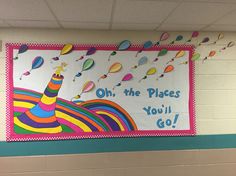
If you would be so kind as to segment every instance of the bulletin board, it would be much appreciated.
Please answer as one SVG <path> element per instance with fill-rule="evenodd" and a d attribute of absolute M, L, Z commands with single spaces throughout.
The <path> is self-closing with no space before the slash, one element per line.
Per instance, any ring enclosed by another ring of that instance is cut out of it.
<path fill-rule="evenodd" d="M 7 63 L 7 124 L 7 141 L 46 140 L 118 137 L 161 136 L 178 136 L 195 135 L 194 88 L 194 64 L 191 59 L 194 51 L 192 45 L 166 45 L 152 46 L 132 45 L 129 41 L 125 40 L 118 45 L 48 44 L 6 43 Z"/>

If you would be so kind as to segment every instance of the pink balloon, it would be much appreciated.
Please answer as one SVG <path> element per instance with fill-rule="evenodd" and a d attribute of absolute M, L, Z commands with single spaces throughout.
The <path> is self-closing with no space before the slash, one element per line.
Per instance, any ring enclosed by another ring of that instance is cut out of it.
<path fill-rule="evenodd" d="M 85 83 L 82 91 L 84 93 L 91 91 L 95 86 L 94 82 L 93 81 L 89 81 Z"/>
<path fill-rule="evenodd" d="M 162 33 L 160 37 L 160 41 L 163 41 L 168 39 L 169 37 L 169 33 L 165 32 L 163 33 Z"/>
<path fill-rule="evenodd" d="M 122 81 L 128 81 L 132 79 L 133 77 L 134 76 L 130 73 L 126 74 L 122 79 Z"/>
<path fill-rule="evenodd" d="M 198 31 L 194 31 L 192 34 L 192 38 L 194 38 L 198 36 L 199 34 L 199 32 Z"/>

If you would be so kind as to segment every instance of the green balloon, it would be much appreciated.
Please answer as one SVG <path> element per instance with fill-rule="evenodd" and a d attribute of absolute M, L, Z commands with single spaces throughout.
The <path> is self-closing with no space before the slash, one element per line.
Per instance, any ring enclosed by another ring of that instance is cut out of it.
<path fill-rule="evenodd" d="M 200 58 L 200 54 L 198 53 L 194 53 L 191 59 L 193 61 L 195 61 L 199 59 Z"/>
<path fill-rule="evenodd" d="M 168 50 L 164 48 L 165 49 L 161 49 L 158 54 L 158 58 L 160 56 L 163 56 L 167 54 Z"/>
<path fill-rule="evenodd" d="M 89 58 L 90 59 L 85 60 L 85 62 L 83 64 L 83 68 L 82 69 L 83 71 L 88 70 L 94 66 L 94 60 Z"/>
<path fill-rule="evenodd" d="M 109 55 L 113 56 L 116 55 L 116 51 L 114 51 Z"/>

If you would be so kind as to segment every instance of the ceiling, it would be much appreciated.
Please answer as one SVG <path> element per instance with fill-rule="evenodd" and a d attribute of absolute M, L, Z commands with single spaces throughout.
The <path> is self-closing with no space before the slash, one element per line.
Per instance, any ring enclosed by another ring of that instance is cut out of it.
<path fill-rule="evenodd" d="M 191 31 L 195 30 L 206 31 L 236 31 L 236 0 L 0 0 L 0 27 L 17 27 L 50 28 L 92 29 L 109 30 L 145 30 L 168 31 Z"/>

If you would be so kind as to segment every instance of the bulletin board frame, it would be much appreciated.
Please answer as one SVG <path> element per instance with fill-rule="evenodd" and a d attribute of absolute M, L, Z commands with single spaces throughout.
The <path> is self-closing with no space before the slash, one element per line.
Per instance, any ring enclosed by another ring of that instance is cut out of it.
<path fill-rule="evenodd" d="M 23 141 L 34 140 L 54 140 L 71 139 L 94 138 L 124 137 L 133 137 L 156 136 L 179 136 L 194 135 L 196 134 L 195 113 L 195 92 L 194 88 L 195 84 L 195 79 L 194 75 L 195 69 L 194 62 L 192 62 L 190 58 L 192 57 L 195 48 L 191 45 L 166 45 L 154 47 L 147 49 L 151 51 L 153 50 L 157 51 L 163 48 L 167 48 L 168 49 L 177 51 L 182 49 L 189 51 L 189 83 L 190 81 L 189 88 L 189 100 L 190 126 L 189 130 L 159 131 L 150 130 L 140 131 L 122 132 L 124 133 L 111 132 L 100 134 L 95 133 L 91 134 L 86 134 L 80 135 L 76 134 L 74 135 L 68 134 L 70 135 L 65 135 L 51 134 L 46 137 L 42 134 L 36 134 L 32 139 L 32 135 L 23 135 L 15 134 L 13 124 L 14 124 L 13 119 L 13 109 L 14 111 L 13 104 L 13 49 L 18 49 L 22 43 L 6 43 L 6 55 L 7 60 L 6 64 L 7 88 L 6 92 L 7 96 L 7 107 L 6 111 L 7 119 L 7 126 L 6 131 L 7 141 L 20 141 L 25 140 Z M 59 50 L 64 46 L 61 44 L 39 44 L 27 43 L 29 49 L 44 50 L 44 49 L 55 50 Z M 74 45 L 75 50 L 83 50 L 87 49 L 92 46 L 94 46 L 100 49 L 109 50 L 115 50 L 117 47 L 117 45 Z M 139 45 L 133 45 L 127 50 L 134 51 L 138 51 L 143 46 Z"/>

